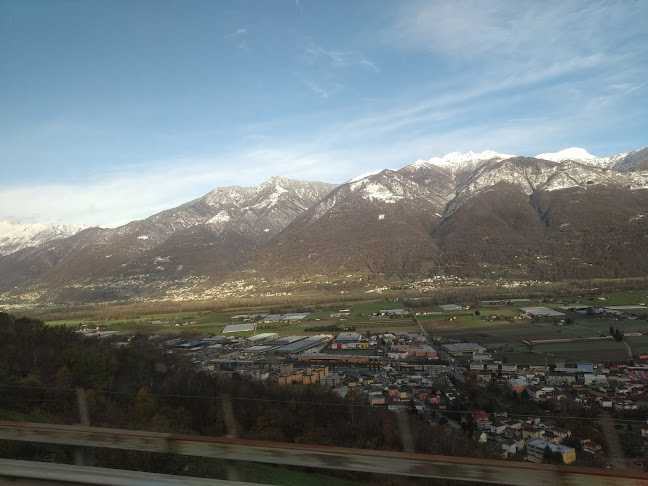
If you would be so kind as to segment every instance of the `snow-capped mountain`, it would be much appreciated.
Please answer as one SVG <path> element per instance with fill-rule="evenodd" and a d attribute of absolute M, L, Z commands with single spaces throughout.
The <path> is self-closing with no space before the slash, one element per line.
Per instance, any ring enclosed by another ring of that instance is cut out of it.
<path fill-rule="evenodd" d="M 144 220 L 132 222 L 118 228 L 106 229 L 93 228 L 70 237 L 24 248 L 0 260 L 0 291 L 37 281 L 47 287 L 64 288 L 66 284 L 97 281 L 104 279 L 137 282 L 142 279 L 154 286 L 160 286 L 162 281 L 170 281 L 198 275 L 213 278 L 222 278 L 236 267 L 248 252 L 275 235 L 304 211 L 328 194 L 336 185 L 317 182 L 305 182 L 275 177 L 254 188 L 232 187 L 219 188 L 202 197 L 175 208 L 154 215 Z"/>
<path fill-rule="evenodd" d="M 591 154 L 585 149 L 576 147 L 572 147 L 555 153 L 545 153 L 537 155 L 535 158 L 557 162 L 575 161 L 586 165 L 590 165 L 620 171 L 632 171 L 638 169 L 648 170 L 648 148 L 641 149 L 608 157 L 598 157 Z"/>
<path fill-rule="evenodd" d="M 593 163 L 599 158 L 591 154 L 585 149 L 577 147 L 571 147 L 555 153 L 543 153 L 535 156 L 535 158 L 557 162 L 561 162 L 570 160 L 585 163 Z"/>
<path fill-rule="evenodd" d="M 418 160 L 401 170 L 411 172 L 428 169 L 432 166 L 448 169 L 454 176 L 461 172 L 474 169 L 489 161 L 498 161 L 507 159 L 515 156 L 515 155 L 500 153 L 491 150 L 487 150 L 480 153 L 475 153 L 471 151 L 464 154 L 457 152 L 453 152 L 441 157 L 433 157 L 427 160 Z"/>
<path fill-rule="evenodd" d="M 48 226 L 40 223 L 27 224 L 23 224 L 11 221 L 0 221 L 0 256 L 6 255 L 30 246 L 35 246 L 52 240 L 65 238 L 73 235 L 89 227 L 88 225 L 72 224 L 64 224 Z"/>
<path fill-rule="evenodd" d="M 223 187 L 180 206 L 114 229 L 90 228 L 68 237 L 40 241 L 33 239 L 43 228 L 24 228 L 21 249 L 0 257 L 0 294 L 25 292 L 60 301 L 77 300 L 128 299 L 143 295 L 167 295 L 178 290 L 219 283 L 235 275 L 253 275 L 264 278 L 343 274 L 350 272 L 400 276 L 419 273 L 431 268 L 457 275 L 508 276 L 550 279 L 648 274 L 648 148 L 605 158 L 596 157 L 583 149 L 573 148 L 532 157 L 521 157 L 492 151 L 459 153 L 414 162 L 398 170 L 384 170 L 359 176 L 339 186 L 274 177 L 256 187 Z M 21 234 L 17 227 L 3 234 Z"/>

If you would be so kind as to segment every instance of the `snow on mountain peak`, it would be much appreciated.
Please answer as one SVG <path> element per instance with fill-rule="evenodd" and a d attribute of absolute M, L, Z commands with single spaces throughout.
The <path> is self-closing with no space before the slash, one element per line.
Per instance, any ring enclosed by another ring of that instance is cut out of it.
<path fill-rule="evenodd" d="M 5 255 L 29 246 L 33 246 L 48 241 L 67 237 L 89 227 L 88 225 L 74 224 L 61 224 L 49 226 L 40 223 L 26 224 L 18 223 L 11 221 L 0 221 L 0 255 Z"/>
<path fill-rule="evenodd" d="M 598 158 L 582 148 L 576 147 L 571 147 L 554 153 L 543 153 L 535 156 L 535 158 L 557 162 L 561 162 L 567 160 L 590 161 Z"/>
<path fill-rule="evenodd" d="M 463 154 L 459 152 L 454 152 L 447 154 L 442 157 L 433 157 L 427 161 L 419 160 L 413 163 L 410 167 L 415 168 L 423 167 L 430 164 L 440 166 L 453 166 L 471 162 L 477 162 L 489 160 L 497 158 L 500 159 L 507 159 L 515 156 L 515 155 L 499 153 L 491 150 L 486 150 L 480 153 L 475 153 L 472 151 Z"/>
<path fill-rule="evenodd" d="M 364 173 L 351 179 L 346 182 L 351 183 L 352 183 L 360 181 L 364 179 L 373 175 L 376 175 L 380 173 L 386 169 L 380 169 L 378 170 L 372 171 Z"/>

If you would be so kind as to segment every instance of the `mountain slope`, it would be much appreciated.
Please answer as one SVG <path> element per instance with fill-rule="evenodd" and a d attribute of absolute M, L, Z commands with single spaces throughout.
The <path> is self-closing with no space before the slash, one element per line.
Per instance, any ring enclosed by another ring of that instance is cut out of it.
<path fill-rule="evenodd" d="M 431 230 L 443 214 L 447 197 L 441 195 L 451 193 L 451 180 L 447 173 L 440 172 L 434 189 L 424 186 L 398 172 L 385 170 L 377 174 L 368 176 L 342 185 L 298 218 L 279 235 L 255 252 L 246 267 L 275 276 L 297 275 L 306 271 L 313 273 L 334 273 L 352 271 L 359 271 L 367 273 L 396 273 L 402 275 L 418 271 L 422 262 L 436 258 L 436 246 L 429 236 Z"/>
<path fill-rule="evenodd" d="M 155 290 L 156 286 L 173 279 L 181 283 L 196 276 L 218 280 L 237 267 L 249 251 L 279 232 L 299 214 L 330 192 L 334 185 L 316 182 L 304 182 L 281 178 L 273 178 L 254 188 L 229 187 L 217 189 L 202 197 L 178 207 L 114 229 L 89 229 L 71 237 L 22 250 L 0 259 L 0 267 L 3 277 L 0 281 L 0 290 L 5 292 L 16 286 L 28 285 L 30 290 L 48 289 L 69 287 L 90 286 L 97 282 L 103 286 L 121 286 L 127 295 L 140 286 Z"/>
<path fill-rule="evenodd" d="M 274 177 L 255 188 L 234 187 L 220 188 L 183 205 L 115 229 L 90 228 L 64 239 L 54 240 L 0 257 L 0 290 L 6 296 L 26 294 L 56 301 L 99 301 L 156 296 L 174 296 L 209 288 L 228 279 L 324 276 L 398 277 L 423 276 L 443 272 L 456 275 L 524 279 L 557 279 L 645 275 L 648 271 L 648 173 L 644 170 L 648 148 L 607 158 L 597 158 L 580 149 L 570 149 L 538 158 L 513 156 L 491 152 L 456 154 L 416 162 L 398 170 L 386 170 L 357 177 L 339 186 Z"/>

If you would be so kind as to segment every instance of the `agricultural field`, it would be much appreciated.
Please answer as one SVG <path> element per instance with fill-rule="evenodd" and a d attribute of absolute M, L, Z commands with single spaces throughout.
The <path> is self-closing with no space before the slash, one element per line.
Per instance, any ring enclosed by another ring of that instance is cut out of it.
<path fill-rule="evenodd" d="M 528 345 L 523 341 L 555 339 L 576 339 L 609 336 L 610 325 L 626 334 L 648 332 L 648 323 L 643 319 L 604 319 L 566 310 L 565 317 L 571 319 L 572 324 L 560 326 L 550 321 L 535 322 L 520 318 L 522 307 L 542 306 L 557 309 L 565 304 L 557 302 L 545 303 L 539 301 L 478 303 L 479 307 L 446 311 L 436 306 L 411 309 L 426 314 L 413 317 L 378 317 L 370 315 L 378 310 L 403 308 L 403 302 L 373 299 L 344 302 L 293 305 L 285 307 L 242 306 L 215 310 L 137 315 L 130 318 L 107 320 L 75 319 L 48 321 L 48 325 L 75 325 L 100 326 L 104 330 L 130 335 L 137 333 L 156 334 L 171 334 L 190 333 L 219 334 L 226 325 L 240 322 L 232 320 L 232 316 L 239 314 L 258 314 L 312 311 L 304 320 L 287 323 L 258 323 L 256 332 L 276 332 L 281 335 L 326 333 L 331 334 L 352 330 L 361 334 L 399 331 L 414 332 L 425 331 L 428 335 L 476 342 L 496 351 L 495 358 L 518 363 L 543 363 L 546 355 L 549 360 L 626 360 L 630 351 L 634 354 L 648 353 L 648 335 L 626 336 L 623 343 L 608 340 Z M 612 292 L 604 296 L 608 300 L 582 299 L 572 305 L 600 306 L 637 304 L 645 300 L 646 291 Z M 330 317 L 343 309 L 350 309 L 350 315 L 344 318 Z M 253 331 L 230 334 L 245 336 L 250 335 Z M 648 309 L 631 310 L 639 315 Z"/>
<path fill-rule="evenodd" d="M 644 304 L 648 305 L 648 290 L 639 290 L 623 291 L 619 290 L 614 292 L 606 293 L 597 298 L 581 299 L 580 302 L 584 305 L 598 306 L 621 305 Z"/>
<path fill-rule="evenodd" d="M 490 349 L 498 350 L 493 357 L 510 363 L 527 364 L 544 364 L 545 353 L 550 364 L 557 360 L 576 361 L 622 361 L 629 359 L 629 353 L 638 354 L 648 352 L 648 335 L 636 336 L 629 336 L 624 339 L 625 343 L 612 340 L 578 341 L 566 343 L 556 343 L 538 344 L 531 346 L 522 342 L 536 340 L 593 338 L 609 336 L 610 321 L 593 318 L 580 318 L 572 325 L 558 326 L 550 323 L 525 325 L 526 326 L 506 329 L 484 329 L 459 333 L 453 336 L 465 341 L 474 341 Z M 627 332 L 637 331 L 641 328 L 648 329 L 648 324 L 644 321 L 621 320 L 612 323 L 614 327 Z"/>
<path fill-rule="evenodd" d="M 105 331 L 116 331 L 121 334 L 134 334 L 138 333 L 157 334 L 202 333 L 219 334 L 226 325 L 239 322 L 232 320 L 232 316 L 240 314 L 267 314 L 278 310 L 265 307 L 233 307 L 217 311 L 188 312 L 149 314 L 119 319 L 68 319 L 48 321 L 47 325 L 56 325 L 98 327 Z M 404 308 L 401 302 L 390 302 L 383 300 L 371 300 L 343 304 L 338 303 L 320 304 L 304 320 L 287 323 L 258 323 L 257 331 L 276 332 L 282 335 L 324 332 L 337 332 L 353 327 L 359 332 L 384 332 L 397 329 L 401 330 L 420 331 L 419 327 L 412 318 L 382 319 L 372 318 L 368 315 L 382 309 Z M 351 308 L 351 314 L 347 319 L 331 318 L 331 314 L 346 308 Z M 288 308 L 280 310 L 281 314 L 300 310 L 299 306 L 297 309 Z M 232 335 L 250 335 L 251 331 L 229 334 Z M 319 328 L 332 327 L 336 328 L 329 331 L 315 330 Z"/>

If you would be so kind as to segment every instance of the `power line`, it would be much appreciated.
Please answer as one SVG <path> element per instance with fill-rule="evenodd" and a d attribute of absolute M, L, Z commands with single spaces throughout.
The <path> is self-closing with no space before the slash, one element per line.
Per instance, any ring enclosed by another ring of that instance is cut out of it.
<path fill-rule="evenodd" d="M 293 400 L 284 400 L 268 398 L 246 397 L 237 397 L 229 395 L 174 394 L 156 393 L 150 392 L 151 395 L 155 397 L 221 400 L 225 398 L 233 400 L 256 402 L 283 403 L 297 405 L 315 405 L 337 407 L 342 407 L 365 408 L 369 409 L 380 410 L 377 406 L 349 403 L 338 403 L 311 401 Z M 497 415 L 501 415 L 506 414 L 505 417 L 526 418 L 538 417 L 550 419 L 585 420 L 590 421 L 599 421 L 601 417 L 563 416 L 565 415 L 542 414 L 539 415 L 504 412 L 491 412 L 488 414 Z M 0 387 L 23 389 L 30 389 L 48 391 L 59 391 L 76 393 L 76 388 L 62 388 L 38 386 L 31 386 L 0 384 Z M 139 392 L 130 392 L 111 390 L 85 389 L 86 392 L 90 392 L 106 394 L 136 396 Z M 480 410 L 432 410 L 441 414 L 476 414 L 487 413 Z M 614 422 L 645 424 L 646 420 L 614 418 L 610 417 Z"/>

